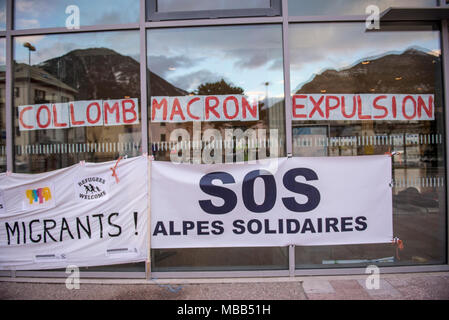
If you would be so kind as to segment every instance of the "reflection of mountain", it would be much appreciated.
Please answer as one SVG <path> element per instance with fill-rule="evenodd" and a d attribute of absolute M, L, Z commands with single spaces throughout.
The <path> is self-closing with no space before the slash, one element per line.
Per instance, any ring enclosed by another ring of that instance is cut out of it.
<path fill-rule="evenodd" d="M 434 54 L 425 49 L 414 47 L 400 53 L 387 53 L 382 56 L 368 57 L 347 68 L 338 70 L 328 69 L 314 76 L 309 82 L 297 87 L 294 93 L 313 94 L 418 94 L 434 94 L 435 100 L 435 121 L 394 121 L 390 120 L 358 121 L 344 121 L 334 120 L 324 121 L 308 120 L 307 124 L 319 128 L 324 125 L 328 126 L 328 136 L 333 138 L 348 137 L 365 137 L 375 138 L 379 136 L 390 136 L 389 148 L 402 152 L 402 159 L 395 163 L 395 169 L 412 168 L 419 170 L 421 176 L 432 175 L 431 171 L 438 167 L 443 167 L 442 144 L 422 142 L 418 144 L 411 143 L 409 136 L 414 135 L 421 135 L 421 142 L 424 135 L 432 136 L 444 133 L 443 111 L 441 71 L 441 57 Z M 381 154 L 386 152 L 387 144 L 377 144 L 372 142 L 364 144 L 359 142 L 352 148 L 345 145 L 329 146 L 327 149 L 330 156 L 374 154 Z M 306 154 L 297 137 L 292 136 L 296 155 Z M 396 178 L 407 179 L 407 171 L 396 171 Z M 400 137 L 399 144 L 390 142 L 392 137 Z M 296 128 L 303 125 L 303 121 L 295 121 Z"/>
<path fill-rule="evenodd" d="M 147 78 L 149 72 L 150 90 L 149 95 L 160 96 L 183 96 L 188 94 L 188 92 L 182 89 L 176 87 L 160 77 L 154 73 L 150 71 L 147 71 Z"/>
<path fill-rule="evenodd" d="M 367 60 L 359 63 L 349 68 L 337 71 L 335 70 L 327 70 L 317 75 L 309 82 L 303 85 L 296 93 L 319 93 L 326 89 L 326 93 L 419 93 L 426 94 L 435 93 L 435 82 L 439 79 L 438 75 L 440 68 L 440 58 L 435 56 L 413 48 L 407 50 L 401 54 L 390 54 L 371 60 Z"/>
<path fill-rule="evenodd" d="M 140 97 L 140 64 L 133 59 L 106 48 L 90 48 L 92 49 L 74 50 L 62 56 L 47 60 L 38 66 L 53 75 L 68 85 L 78 90 L 77 100 L 82 100 L 114 98 L 122 98 L 125 96 L 136 97 Z M 182 90 L 177 88 L 153 73 L 148 71 L 149 75 L 150 87 L 151 92 L 155 92 L 159 95 L 182 95 L 186 93 Z"/>

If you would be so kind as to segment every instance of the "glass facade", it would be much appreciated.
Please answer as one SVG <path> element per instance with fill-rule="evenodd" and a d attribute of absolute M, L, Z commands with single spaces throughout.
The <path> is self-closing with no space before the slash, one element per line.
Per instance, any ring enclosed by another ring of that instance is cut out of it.
<path fill-rule="evenodd" d="M 114 160 L 121 156 L 135 156 L 141 154 L 141 136 L 140 117 L 132 124 L 113 125 L 107 126 L 102 124 L 116 119 L 125 116 L 119 108 L 115 109 L 116 103 L 133 99 L 140 101 L 140 83 L 139 36 L 137 31 L 122 31 L 118 32 L 107 32 L 18 37 L 14 38 L 14 69 L 15 153 L 15 171 L 33 173 L 49 171 L 69 166 L 84 160 L 93 162 Z M 109 102 L 110 110 L 107 115 L 99 113 L 100 105 Z M 63 109 L 64 105 L 68 105 L 69 114 Z M 77 111 L 87 106 L 83 111 Z"/>
<path fill-rule="evenodd" d="M 290 26 L 291 95 L 323 94 L 331 95 L 342 94 L 406 94 L 410 95 L 433 94 L 435 101 L 435 119 L 431 121 L 404 120 L 400 121 L 376 120 L 351 121 L 345 120 L 323 121 L 305 121 L 293 116 L 293 150 L 295 156 L 345 156 L 383 154 L 393 151 L 398 152 L 393 161 L 393 211 L 394 222 L 393 227 L 395 234 L 408 245 L 398 258 L 392 245 L 369 245 L 296 248 L 296 265 L 302 268 L 313 266 L 334 267 L 336 263 L 353 265 L 357 261 L 383 261 L 384 265 L 430 264 L 444 263 L 446 258 L 446 247 L 444 241 L 446 234 L 445 160 L 444 147 L 445 136 L 442 88 L 440 32 L 430 25 L 427 30 L 415 31 L 364 32 L 364 26 L 357 23 L 323 24 L 300 24 Z"/>
<path fill-rule="evenodd" d="M 262 130 L 267 132 L 265 137 L 269 139 L 269 132 L 275 132 L 279 138 L 279 148 L 276 152 L 281 156 L 285 156 L 285 120 L 283 78 L 282 34 L 280 25 L 268 25 L 264 26 L 233 26 L 227 27 L 149 30 L 147 36 L 148 49 L 149 85 L 150 97 L 221 95 L 237 94 L 257 99 L 259 120 L 229 122 L 217 121 L 194 121 L 200 125 L 203 136 L 207 129 L 215 129 L 218 135 L 224 138 L 226 129 L 240 130 L 244 132 Z M 170 160 L 169 150 L 159 147 L 176 138 L 170 139 L 170 135 L 175 129 L 184 128 L 193 139 L 193 122 L 185 122 L 181 124 L 152 122 L 150 118 L 149 128 L 149 136 L 152 143 L 152 152 L 157 160 Z M 155 110 L 157 101 L 150 99 L 150 111 Z M 224 153 L 218 161 L 225 162 Z M 150 117 L 154 115 L 150 112 Z"/>
<path fill-rule="evenodd" d="M 231 132 L 234 136 L 247 135 L 247 146 L 261 138 L 269 139 L 270 132 L 279 136 L 278 154 L 285 157 L 285 120 L 283 78 L 282 31 L 280 25 L 267 25 L 265 26 L 242 26 L 149 30 L 147 34 L 148 54 L 150 109 L 149 135 L 151 143 L 151 152 L 157 160 L 170 161 L 170 148 L 166 146 L 177 142 L 176 130 L 182 129 L 188 137 L 189 150 L 182 151 L 192 155 L 189 159 L 182 158 L 182 162 L 193 162 L 193 156 L 198 150 L 194 145 L 194 130 L 203 136 L 202 143 L 205 145 L 214 140 L 224 140 L 227 133 Z M 165 268 L 186 270 L 190 268 L 202 270 L 207 267 L 232 270 L 288 268 L 287 258 L 288 254 L 286 248 L 224 248 L 227 253 L 223 261 L 212 258 L 221 255 L 222 249 L 208 249 L 154 250 L 153 269 L 158 270 Z M 192 98 L 208 95 L 232 95 L 232 94 L 248 96 L 258 100 L 259 120 L 243 121 L 190 121 L 179 123 L 152 122 L 153 112 L 164 97 L 176 97 L 180 99 L 184 96 Z M 221 155 L 215 154 L 210 156 L 214 162 L 223 163 L 227 161 L 224 150 Z M 248 159 L 251 149 L 246 149 L 242 154 L 242 159 Z M 203 148 L 202 162 L 210 158 L 205 156 L 207 149 Z M 266 158 L 269 154 L 258 152 L 257 157 Z M 233 155 L 232 163 L 237 161 L 238 155 Z"/>
<path fill-rule="evenodd" d="M 176 272 L 217 271 L 220 276 L 232 271 L 283 272 L 287 275 L 307 269 L 362 267 L 373 263 L 379 266 L 402 266 L 447 265 L 448 248 L 445 100 L 447 100 L 448 55 L 446 21 L 428 22 L 424 21 L 390 22 L 374 32 L 366 31 L 363 16 L 368 5 L 376 5 L 382 11 L 390 7 L 426 8 L 445 4 L 436 0 L 318 0 L 314 1 L 296 0 L 282 1 L 287 16 L 281 16 L 280 1 L 266 0 L 242 1 L 167 1 L 147 0 L 143 9 L 139 0 L 113 1 L 62 1 L 0 0 L 0 172 L 39 173 L 66 167 L 82 161 L 99 162 L 114 160 L 121 156 L 132 157 L 148 153 L 156 160 L 195 163 L 237 162 L 270 157 L 334 157 L 378 155 L 394 152 L 392 173 L 393 215 L 394 234 L 405 242 L 405 249 L 399 251 L 391 244 L 289 247 L 166 249 L 151 250 L 151 272 Z M 308 119 L 299 114 L 297 101 L 312 95 L 328 97 L 354 96 L 354 104 L 348 103 L 346 112 L 356 112 L 356 96 L 388 98 L 431 95 L 434 100 L 434 117 L 429 120 L 417 120 L 407 116 L 406 102 L 398 105 L 404 109 L 405 119 L 393 119 L 381 116 L 356 120 L 330 116 L 326 119 Z M 155 115 L 165 103 L 169 107 L 187 101 L 198 101 L 206 96 L 224 97 L 232 95 L 256 107 L 248 118 L 231 116 L 226 119 L 210 118 L 176 119 L 180 114 L 172 113 L 163 121 Z M 90 267 L 83 271 L 118 273 L 144 271 L 144 263 Z M 212 143 L 220 145 L 229 135 L 236 141 L 243 138 L 244 145 L 233 144 L 231 154 L 207 149 Z M 146 21 L 140 21 L 140 10 L 146 10 Z M 262 147 L 259 140 L 270 141 L 270 148 Z M 8 18 L 12 18 L 12 29 L 6 31 Z M 179 153 L 172 152 L 174 145 L 179 146 Z"/>

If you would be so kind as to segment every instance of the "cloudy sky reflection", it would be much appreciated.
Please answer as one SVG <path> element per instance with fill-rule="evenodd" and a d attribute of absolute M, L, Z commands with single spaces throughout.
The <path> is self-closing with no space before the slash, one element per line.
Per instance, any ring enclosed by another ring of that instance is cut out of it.
<path fill-rule="evenodd" d="M 31 64 L 36 65 L 49 59 L 62 56 L 76 49 L 101 48 L 101 47 L 111 49 L 122 55 L 130 56 L 139 62 L 139 36 L 138 31 L 114 31 L 112 32 L 101 32 L 70 34 L 60 34 L 41 36 L 25 36 L 15 38 L 14 45 L 14 57 L 15 61 L 23 63 L 28 63 L 28 49 L 22 46 L 26 42 L 30 42 L 37 50 L 31 53 Z"/>
<path fill-rule="evenodd" d="M 67 6 L 72 5 L 77 5 L 80 10 L 80 26 L 112 24 L 135 23 L 139 22 L 139 16 L 140 0 L 75 0 L 77 1 L 69 0 L 15 0 L 15 28 L 19 29 L 38 28 L 64 27 L 68 14 L 65 13 Z"/>
<path fill-rule="evenodd" d="M 270 97 L 282 98 L 284 93 L 283 82 L 282 32 L 281 25 L 254 25 L 250 26 L 234 26 L 152 29 L 147 32 L 148 48 L 148 65 L 151 70 L 172 84 L 189 92 L 197 89 L 201 83 L 218 81 L 222 78 L 236 86 L 243 88 L 246 94 L 265 96 L 267 90 Z M 347 68 L 363 60 L 392 53 L 400 53 L 412 47 L 435 54 L 440 54 L 440 31 L 409 31 L 365 32 L 363 23 L 311 23 L 307 24 L 291 24 L 289 34 L 290 40 L 291 91 L 294 92 L 316 75 L 328 69 L 342 69 Z M 29 36 L 15 38 L 15 61 L 28 63 L 28 51 L 22 44 L 28 41 L 38 49 L 31 54 L 31 64 L 35 65 L 52 58 L 61 56 L 75 49 L 81 49 L 105 47 L 139 61 L 139 36 L 137 31 L 110 32 Z"/>
<path fill-rule="evenodd" d="M 311 80 L 315 74 L 319 74 L 327 69 L 344 69 L 352 66 L 362 61 L 392 53 L 400 54 L 407 49 L 413 47 L 434 54 L 440 54 L 439 31 L 406 31 L 366 32 L 364 24 L 356 23 L 330 23 L 328 24 L 299 24 L 290 26 L 290 50 L 291 72 L 291 89 L 294 93 L 305 83 Z"/>
<path fill-rule="evenodd" d="M 258 25 L 256 26 L 244 26 L 197 28 L 154 30 L 148 31 L 148 63 L 150 70 L 154 72 L 172 84 L 189 92 L 195 90 L 201 83 L 218 81 L 222 78 L 236 86 L 243 88 L 246 94 L 265 95 L 266 89 L 265 83 L 269 82 L 268 88 L 270 97 L 283 97 L 282 39 L 281 25 Z"/>

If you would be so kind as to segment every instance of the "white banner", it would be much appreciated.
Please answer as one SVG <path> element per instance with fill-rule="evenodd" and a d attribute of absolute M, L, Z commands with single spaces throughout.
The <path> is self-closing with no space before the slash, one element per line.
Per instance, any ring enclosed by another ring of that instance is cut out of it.
<path fill-rule="evenodd" d="M 4 214 L 5 212 L 4 202 L 3 195 L 2 191 L 0 189 L 0 215 Z"/>
<path fill-rule="evenodd" d="M 292 96 L 292 114 L 293 120 L 317 120 L 321 121 L 332 120 L 349 120 L 353 121 L 370 120 L 380 121 L 385 120 L 391 121 L 434 120 L 435 105 L 434 104 L 434 95 L 430 94 L 328 94 L 297 94 Z"/>
<path fill-rule="evenodd" d="M 175 97 L 163 96 L 153 96 L 151 99 L 150 109 L 151 123 L 164 122 L 175 123 L 201 121 L 209 122 L 214 121 L 255 121 L 259 120 L 259 104 L 257 96 L 231 95 L 204 95 L 202 96 L 195 95 L 191 96 L 179 96 Z"/>
<path fill-rule="evenodd" d="M 105 100 L 75 101 L 63 103 L 49 103 L 20 106 L 18 107 L 19 115 L 19 131 L 53 129 L 61 129 L 73 127 L 105 126 L 122 125 L 131 125 L 139 123 L 139 110 L 138 99 L 134 98 L 111 100 Z"/>
<path fill-rule="evenodd" d="M 40 174 L 0 174 L 0 202 L 3 208 L 0 212 L 0 270 L 14 269 L 19 270 L 65 268 L 69 265 L 75 265 L 79 267 L 117 264 L 143 261 L 147 260 L 147 208 L 148 162 L 147 157 L 142 156 L 119 161 L 115 170 L 119 182 L 111 174 L 116 162 L 78 164 L 67 168 Z"/>
<path fill-rule="evenodd" d="M 362 156 L 358 157 L 288 158 L 267 160 L 262 163 L 252 164 L 195 165 L 153 161 L 151 165 L 151 220 L 151 248 L 239 247 L 306 245 L 333 245 L 379 243 L 391 242 L 393 235 L 392 220 L 391 158 L 387 156 Z"/>

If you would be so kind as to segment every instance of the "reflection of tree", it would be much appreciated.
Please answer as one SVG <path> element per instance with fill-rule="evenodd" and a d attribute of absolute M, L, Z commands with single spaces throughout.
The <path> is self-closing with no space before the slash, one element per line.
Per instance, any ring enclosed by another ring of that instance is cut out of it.
<path fill-rule="evenodd" d="M 214 95 L 237 94 L 243 94 L 244 92 L 243 88 L 233 86 L 222 79 L 220 81 L 216 82 L 201 84 L 198 88 L 194 93 L 194 94 L 201 95 Z"/>

